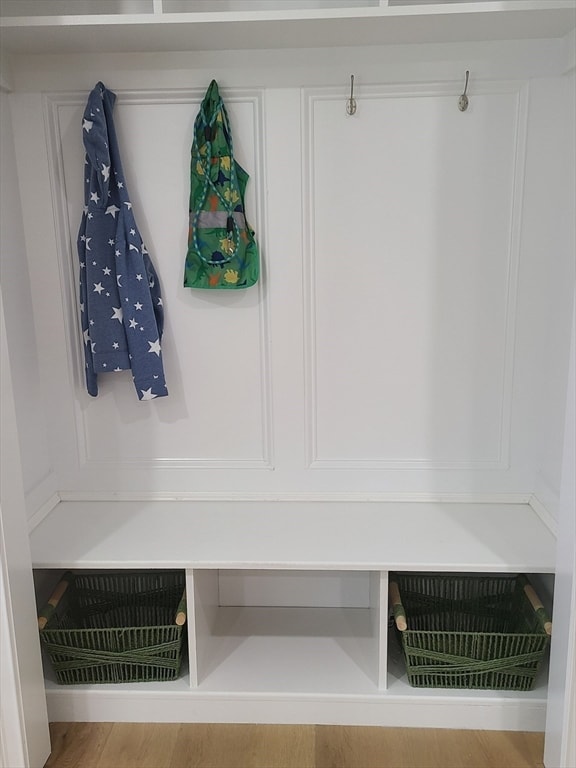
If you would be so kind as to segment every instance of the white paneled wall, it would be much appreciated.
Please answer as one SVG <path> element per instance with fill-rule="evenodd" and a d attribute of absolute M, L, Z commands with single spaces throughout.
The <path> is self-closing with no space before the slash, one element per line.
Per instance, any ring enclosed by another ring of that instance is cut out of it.
<path fill-rule="evenodd" d="M 143 56 L 141 71 L 128 59 L 70 57 L 64 84 L 60 57 L 43 57 L 35 73 L 28 62 L 17 69 L 24 89 L 13 97 L 16 139 L 40 366 L 59 489 L 76 497 L 111 494 L 269 495 L 352 494 L 529 494 L 535 491 L 539 444 L 547 444 L 546 455 L 561 455 L 555 402 L 563 396 L 560 374 L 545 382 L 541 365 L 561 369 L 568 343 L 570 256 L 565 246 L 542 256 L 542 246 L 556 226 L 556 202 L 563 192 L 552 188 L 561 157 L 561 76 L 535 81 L 517 77 L 517 51 L 475 44 L 470 109 L 459 113 L 461 46 L 391 48 L 378 54 L 403 79 L 394 79 L 377 65 L 377 53 L 354 50 L 303 52 L 292 70 L 285 56 L 266 52 L 226 54 L 214 70 L 230 112 L 238 158 L 251 175 L 246 207 L 262 248 L 263 270 L 260 285 L 245 292 L 207 293 L 181 287 L 186 244 L 190 146 L 193 122 L 210 74 L 211 54 L 161 60 Z M 78 329 L 76 233 L 80 217 L 83 152 L 80 119 L 86 96 L 100 75 L 117 94 L 116 125 L 136 218 L 160 275 L 167 318 L 163 349 L 170 397 L 151 403 L 138 403 L 128 373 L 101 376 L 101 395 L 93 400 L 84 392 L 81 339 Z M 334 71 L 346 57 L 365 63 L 364 83 L 359 75 L 357 115 L 345 113 L 346 85 L 333 86 Z M 540 184 L 542 133 L 552 125 L 549 184 Z M 557 473 L 549 471 L 550 496 L 557 494 Z M 500 61 L 501 77 L 495 77 L 494 57 Z"/>
<path fill-rule="evenodd" d="M 47 433 L 45 414 L 47 404 L 39 376 L 30 275 L 27 258 L 21 208 L 20 190 L 14 152 L 14 140 L 10 114 L 9 95 L 1 93 L 0 117 L 1 121 L 0 138 L 2 142 L 2 171 L 0 178 L 2 202 L 6 212 L 2 219 L 0 248 L 2 253 L 1 274 L 7 333 L 9 344 L 21 449 L 24 459 L 22 465 L 24 488 L 30 498 L 32 509 L 54 490 L 51 486 L 52 466 L 48 450 L 49 441 Z"/>

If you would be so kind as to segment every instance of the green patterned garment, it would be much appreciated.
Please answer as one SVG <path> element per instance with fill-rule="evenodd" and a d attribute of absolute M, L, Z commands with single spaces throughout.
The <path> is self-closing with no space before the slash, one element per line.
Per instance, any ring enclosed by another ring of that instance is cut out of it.
<path fill-rule="evenodd" d="M 227 113 L 216 83 L 213 79 L 206 93 L 195 122 L 191 159 L 190 211 L 188 247 L 185 269 L 184 286 L 192 288 L 221 289 L 237 289 L 250 287 L 257 282 L 259 275 L 259 254 L 253 231 L 245 219 L 244 196 L 249 176 L 234 159 L 232 137 Z"/>

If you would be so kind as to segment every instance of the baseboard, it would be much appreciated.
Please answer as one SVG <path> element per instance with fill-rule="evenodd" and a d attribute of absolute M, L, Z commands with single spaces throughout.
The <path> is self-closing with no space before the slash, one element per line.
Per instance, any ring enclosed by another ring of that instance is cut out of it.
<path fill-rule="evenodd" d="M 528 503 L 539 518 L 555 537 L 557 537 L 558 531 L 558 525 L 557 521 L 547 508 L 537 496 L 533 494 L 530 498 Z"/>
<path fill-rule="evenodd" d="M 199 694 L 194 692 L 168 693 L 141 691 L 111 693 L 104 688 L 89 693 L 53 690 L 46 692 L 50 722 L 143 722 L 297 724 L 327 724 L 340 725 L 530 731 L 543 731 L 545 727 L 546 699 L 524 701 L 512 698 L 457 696 L 408 696 L 340 697 L 336 695 L 300 695 Z"/>
<path fill-rule="evenodd" d="M 61 500 L 59 493 L 54 493 L 43 503 L 35 511 L 28 519 L 28 532 L 31 533 L 50 513 L 58 504 Z"/>

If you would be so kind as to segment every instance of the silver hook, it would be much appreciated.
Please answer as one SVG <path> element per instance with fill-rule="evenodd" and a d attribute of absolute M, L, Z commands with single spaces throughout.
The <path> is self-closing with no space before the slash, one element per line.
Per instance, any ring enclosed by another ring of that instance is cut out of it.
<path fill-rule="evenodd" d="M 354 84 L 354 76 L 353 73 L 350 77 L 351 81 L 350 88 L 350 97 L 346 103 L 346 111 L 348 115 L 354 115 L 356 111 L 357 107 L 356 101 L 353 96 Z"/>
<path fill-rule="evenodd" d="M 461 112 L 467 111 L 469 104 L 469 99 L 467 95 L 468 84 L 469 80 L 469 70 L 466 70 L 465 77 L 465 84 L 464 91 L 459 98 L 458 103 L 458 107 Z"/>

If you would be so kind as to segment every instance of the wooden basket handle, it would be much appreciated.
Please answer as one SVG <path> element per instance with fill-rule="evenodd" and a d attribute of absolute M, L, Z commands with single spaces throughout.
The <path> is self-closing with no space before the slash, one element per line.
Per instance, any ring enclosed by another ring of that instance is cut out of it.
<path fill-rule="evenodd" d="M 55 588 L 51 596 L 43 608 L 38 617 L 38 626 L 40 630 L 43 630 L 51 617 L 68 587 L 73 577 L 72 572 L 66 572 Z"/>
<path fill-rule="evenodd" d="M 552 623 L 541 601 L 531 584 L 526 581 L 524 585 L 524 591 L 533 608 L 540 620 L 546 633 L 550 636 L 552 633 Z"/>
<path fill-rule="evenodd" d="M 175 624 L 178 626 L 182 626 L 185 624 L 187 616 L 186 595 L 186 589 L 184 589 L 183 593 L 177 608 L 175 619 Z"/>
<path fill-rule="evenodd" d="M 390 603 L 392 607 L 397 630 L 404 632 L 407 628 L 407 624 L 406 615 L 402 604 L 398 584 L 392 580 L 389 585 L 389 589 Z"/>

